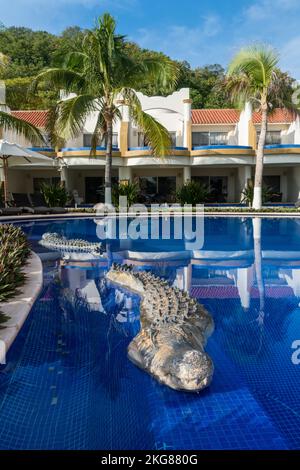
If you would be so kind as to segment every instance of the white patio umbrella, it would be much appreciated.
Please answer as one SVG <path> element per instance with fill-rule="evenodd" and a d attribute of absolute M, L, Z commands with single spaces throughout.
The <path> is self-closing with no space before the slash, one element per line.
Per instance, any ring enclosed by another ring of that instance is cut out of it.
<path fill-rule="evenodd" d="M 15 143 L 11 143 L 4 140 L 0 138 L 0 161 L 2 161 L 2 165 L 4 176 L 4 196 L 5 206 L 7 206 L 9 200 L 8 183 L 8 169 L 10 166 L 14 166 L 18 165 L 24 161 L 28 163 L 43 163 L 47 162 L 49 164 L 55 165 L 55 161 L 51 158 L 34 151 L 25 148 Z"/>

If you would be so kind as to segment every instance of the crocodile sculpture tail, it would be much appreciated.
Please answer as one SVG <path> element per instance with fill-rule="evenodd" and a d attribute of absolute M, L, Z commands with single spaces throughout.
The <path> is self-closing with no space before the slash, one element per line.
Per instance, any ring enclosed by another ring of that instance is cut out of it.
<path fill-rule="evenodd" d="M 168 283 L 164 280 L 144 271 L 140 272 L 133 271 L 131 266 L 113 264 L 110 270 L 107 274 L 107 278 L 115 284 L 139 294 L 141 298 L 140 316 L 141 330 L 128 346 L 128 356 L 132 362 L 155 377 L 158 381 L 174 389 L 197 392 L 208 386 L 212 380 L 213 370 L 213 363 L 209 356 L 205 353 L 204 349 L 208 336 L 213 333 L 214 325 L 213 320 L 204 307 L 186 293 L 176 288 L 170 287 Z"/>

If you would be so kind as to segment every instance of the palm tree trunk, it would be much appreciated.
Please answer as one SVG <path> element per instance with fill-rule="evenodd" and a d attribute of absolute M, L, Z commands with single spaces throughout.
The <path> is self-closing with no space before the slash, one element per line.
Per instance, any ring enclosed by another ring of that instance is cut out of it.
<path fill-rule="evenodd" d="M 263 175 L 264 153 L 264 148 L 266 139 L 267 127 L 267 103 L 265 100 L 261 107 L 262 111 L 262 115 L 261 130 L 256 153 L 255 179 L 254 182 L 254 194 L 252 206 L 255 209 L 261 209 L 262 205 L 262 191 Z"/>
<path fill-rule="evenodd" d="M 112 130 L 113 132 L 112 125 L 112 118 L 108 118 L 107 121 L 107 134 L 106 153 L 105 176 L 105 204 L 112 204 L 112 196 L 111 184 L 112 162 Z"/>
<path fill-rule="evenodd" d="M 3 169 L 4 179 L 3 183 L 4 195 L 4 199 L 5 207 L 8 207 L 9 198 L 8 183 L 8 161 L 7 157 L 4 156 L 3 159 Z"/>

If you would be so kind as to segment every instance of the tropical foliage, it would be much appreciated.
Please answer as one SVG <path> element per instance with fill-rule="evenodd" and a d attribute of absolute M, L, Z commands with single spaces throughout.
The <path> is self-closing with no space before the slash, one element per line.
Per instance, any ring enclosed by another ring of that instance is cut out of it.
<path fill-rule="evenodd" d="M 182 205 L 187 204 L 194 205 L 204 203 L 207 199 L 209 195 L 209 188 L 206 186 L 199 183 L 195 181 L 190 181 L 183 185 L 176 193 L 176 198 L 178 202 Z"/>
<path fill-rule="evenodd" d="M 59 185 L 53 184 L 47 184 L 45 183 L 41 185 L 41 192 L 43 196 L 48 207 L 65 207 L 66 204 L 68 200 L 68 193 L 64 187 L 58 184 Z"/>
<path fill-rule="evenodd" d="M 48 32 L 34 31 L 28 28 L 14 26 L 0 29 L 0 50 L 6 57 L 6 68 L 2 70 L 0 60 L 0 78 L 5 80 L 7 87 L 7 102 L 12 109 L 46 109 L 56 103 L 58 96 L 57 91 L 40 86 L 35 93 L 28 93 L 30 81 L 43 69 L 60 65 L 69 51 L 79 50 L 83 38 L 86 32 L 78 27 L 70 27 L 63 31 L 61 35 L 57 36 Z M 217 90 L 216 85 L 224 80 L 225 72 L 221 65 L 216 64 L 193 68 L 185 61 L 181 62 L 171 61 L 179 67 L 178 87 L 190 87 L 194 108 L 221 108 L 233 106 L 230 102 L 223 91 Z M 167 58 L 164 54 L 142 48 L 131 42 L 126 42 L 126 53 L 134 59 L 141 60 L 145 58 Z M 166 89 L 154 81 L 141 84 L 140 90 L 144 93 L 150 95 L 166 94 L 175 91 L 176 87 L 172 86 Z"/>
<path fill-rule="evenodd" d="M 134 59 L 126 53 L 126 38 L 116 33 L 116 22 L 109 14 L 104 14 L 99 20 L 95 29 L 87 32 L 82 42 L 80 49 L 69 54 L 63 67 L 54 67 L 40 73 L 36 79 L 35 84 L 43 83 L 57 90 L 63 89 L 67 93 L 74 93 L 71 97 L 58 102 L 51 110 L 48 129 L 53 141 L 57 135 L 63 138 L 73 138 L 80 134 L 87 117 L 92 112 L 98 115 L 92 137 L 91 154 L 95 153 L 96 148 L 105 138 L 106 146 L 105 189 L 105 202 L 111 204 L 112 139 L 113 122 L 117 119 L 121 118 L 120 101 L 127 106 L 132 119 L 145 135 L 155 156 L 164 156 L 171 145 L 169 133 L 155 118 L 144 112 L 135 90 L 137 90 L 148 81 L 156 82 L 166 89 L 170 86 L 175 86 L 178 76 L 177 67 L 167 58 L 163 57 L 139 59 Z"/>
<path fill-rule="evenodd" d="M 126 182 L 122 182 L 117 185 L 113 187 L 112 198 L 113 203 L 115 207 L 119 207 L 119 197 L 122 196 L 126 196 L 127 200 L 127 206 L 129 207 L 136 203 L 138 201 L 139 193 L 139 187 L 137 183 L 132 183 L 130 181 Z"/>
<path fill-rule="evenodd" d="M 18 288 L 22 286 L 25 280 L 25 276 L 22 270 L 30 253 L 28 243 L 25 235 L 19 227 L 7 224 L 2 224 L 0 227 L 0 302 L 6 301 L 18 293 Z M 0 311 L 0 327 L 8 319 Z"/>
<path fill-rule="evenodd" d="M 243 189 L 241 202 L 248 204 L 250 206 L 252 206 L 253 199 L 254 193 L 254 189 L 253 182 L 249 182 L 247 186 Z M 279 196 L 274 192 L 272 188 L 263 184 L 262 187 L 262 204 L 272 201 L 270 200 L 275 196 Z"/>
<path fill-rule="evenodd" d="M 298 114 L 297 106 L 293 103 L 292 96 L 294 91 L 293 86 L 293 80 L 286 74 L 281 72 L 278 67 L 279 60 L 279 56 L 275 50 L 270 47 L 263 45 L 257 45 L 243 48 L 233 59 L 229 66 L 225 88 L 229 94 L 233 102 L 241 106 L 248 102 L 252 104 L 255 109 L 261 112 L 261 131 L 259 137 L 256 154 L 256 162 L 254 186 L 253 205 L 254 209 L 260 209 L 262 205 L 262 185 L 264 158 L 264 148 L 266 140 L 268 117 L 276 107 L 287 108 Z"/>

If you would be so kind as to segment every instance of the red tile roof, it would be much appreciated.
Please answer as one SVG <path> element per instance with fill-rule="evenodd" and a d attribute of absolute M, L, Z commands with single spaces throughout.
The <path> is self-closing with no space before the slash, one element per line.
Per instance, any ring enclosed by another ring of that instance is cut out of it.
<path fill-rule="evenodd" d="M 48 111 L 44 110 L 26 110 L 22 111 L 12 111 L 12 115 L 20 119 L 22 119 L 39 128 L 44 128 L 46 125 Z"/>
<path fill-rule="evenodd" d="M 280 124 L 285 123 L 289 124 L 295 120 L 295 117 L 292 112 L 289 111 L 285 109 L 280 108 L 276 108 L 268 117 L 268 123 L 275 124 Z M 261 122 L 261 113 L 259 112 L 253 112 L 252 119 L 254 124 L 260 124 Z"/>
<path fill-rule="evenodd" d="M 240 115 L 240 111 L 233 109 L 192 109 L 192 124 L 236 124 L 239 120 Z"/>

